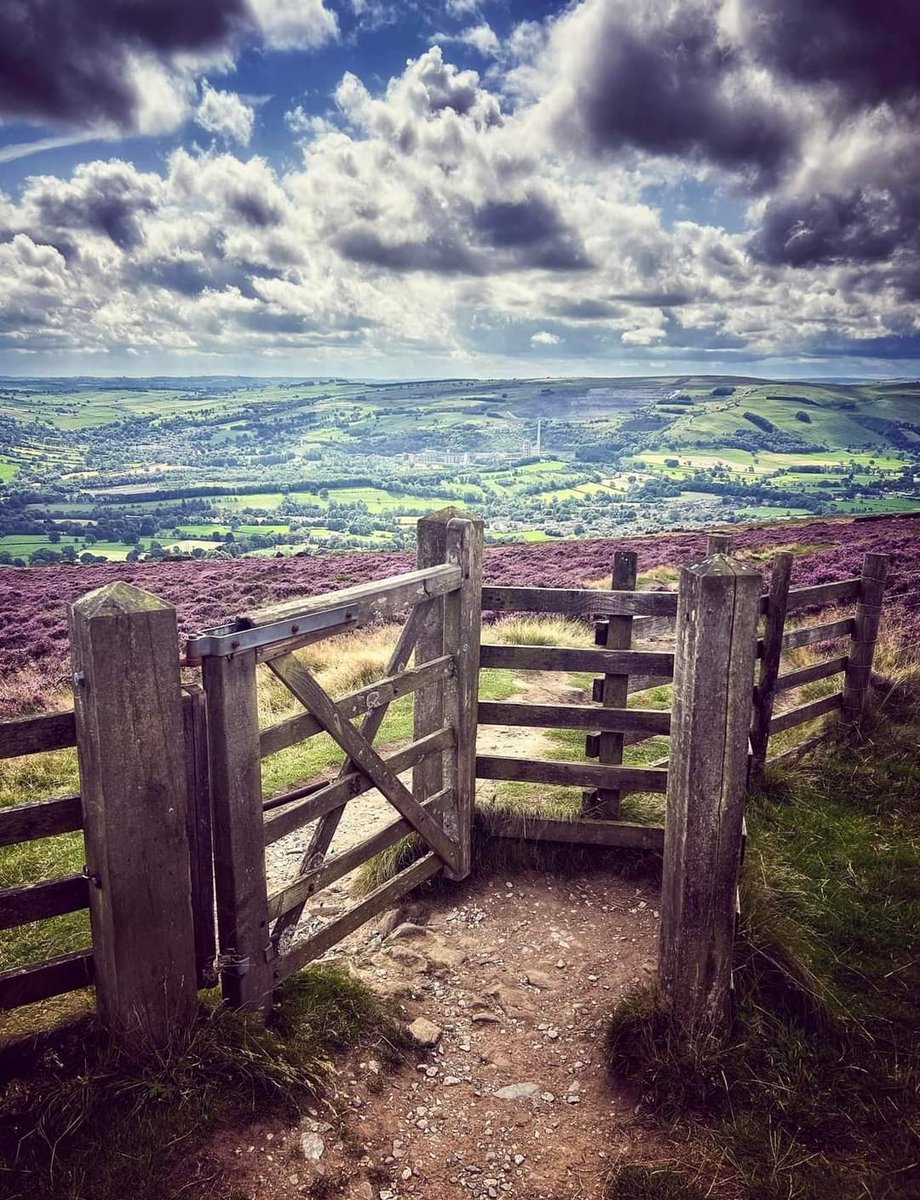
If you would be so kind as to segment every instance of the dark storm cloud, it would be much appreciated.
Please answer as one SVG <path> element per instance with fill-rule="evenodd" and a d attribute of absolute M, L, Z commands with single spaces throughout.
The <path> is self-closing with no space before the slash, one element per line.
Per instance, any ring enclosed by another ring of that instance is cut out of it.
<path fill-rule="evenodd" d="M 426 237 L 410 241 L 385 237 L 369 224 L 339 235 L 334 242 L 338 251 L 346 259 L 396 272 L 422 271 L 447 276 L 496 274 L 512 270 L 576 271 L 591 266 L 577 236 L 562 220 L 555 208 L 539 196 L 531 196 L 520 202 L 490 201 L 476 206 L 460 205 L 458 213 L 442 221 L 438 211 L 433 207 L 425 214 L 431 230 Z"/>
<path fill-rule="evenodd" d="M 562 220 L 556 210 L 541 197 L 530 197 L 520 202 L 492 201 L 474 210 L 471 223 L 473 230 L 485 246 L 495 250 L 512 252 L 516 260 L 515 265 L 520 268 L 533 267 L 550 270 L 571 270 L 584 269 L 591 266 L 576 235 Z"/>
<path fill-rule="evenodd" d="M 592 44 L 581 49 L 581 77 L 575 80 L 573 106 L 569 113 L 580 135 L 595 152 L 631 147 L 658 154 L 697 158 L 756 177 L 762 184 L 776 177 L 794 149 L 797 134 L 777 107 L 751 90 L 743 83 L 741 51 L 719 36 L 714 6 L 692 3 L 665 8 L 658 4 L 626 4 L 621 2 L 599 7 L 595 30 L 573 29 L 579 39 L 593 33 Z"/>
<path fill-rule="evenodd" d="M 132 50 L 165 59 L 178 52 L 203 52 L 231 44 L 253 21 L 246 0 L 4 0 L 0 7 L 0 112 L 7 115 L 81 126 L 107 120 L 123 127 L 131 126 L 139 101 L 128 75 L 128 55 Z"/>
<path fill-rule="evenodd" d="M 783 264 L 799 267 L 811 267 L 845 262 L 870 263 L 886 260 L 900 247 L 910 246 L 920 251 L 920 194 L 898 193 L 866 187 L 854 189 L 843 194 L 820 193 L 806 197 L 770 200 L 766 206 L 761 229 L 752 240 L 751 248 L 756 258 L 772 265 Z"/>
<path fill-rule="evenodd" d="M 52 243 L 56 232 L 67 240 L 75 230 L 84 230 L 105 235 L 122 250 L 131 250 L 143 240 L 142 217 L 156 210 L 157 204 L 150 190 L 126 164 L 115 162 L 108 164 L 96 164 L 80 173 L 80 185 L 49 186 L 44 192 L 36 188 L 34 193 L 38 228 L 51 234 Z"/>
<path fill-rule="evenodd" d="M 336 250 L 346 259 L 366 265 L 379 267 L 396 272 L 426 271 L 442 275 L 482 274 L 482 266 L 467 249 L 451 238 L 431 237 L 418 241 L 385 242 L 373 229 L 357 229 L 341 235 L 335 239 Z"/>
<path fill-rule="evenodd" d="M 895 100 L 920 92 L 920 4 L 913 0 L 772 0 L 745 0 L 745 37 L 753 54 L 765 64 L 804 84 L 831 84 L 844 100 L 857 104 L 874 104 L 884 100 Z"/>

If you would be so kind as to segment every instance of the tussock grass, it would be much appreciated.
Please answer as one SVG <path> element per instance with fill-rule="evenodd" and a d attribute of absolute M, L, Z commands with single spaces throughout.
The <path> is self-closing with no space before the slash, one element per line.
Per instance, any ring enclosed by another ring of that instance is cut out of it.
<path fill-rule="evenodd" d="M 530 795 L 503 791 L 502 800 L 476 806 L 472 826 L 472 880 L 487 879 L 498 873 L 534 871 L 564 875 L 576 875 L 602 868 L 629 878 L 660 880 L 661 857 L 653 852 L 623 848 L 609 848 L 534 841 L 493 836 L 492 829 L 504 816 L 525 813 L 537 819 L 543 816 L 571 816 L 580 804 L 580 791 L 560 788 L 546 792 L 539 806 L 535 806 Z M 356 874 L 352 889 L 355 895 L 364 895 L 384 883 L 424 855 L 428 850 L 420 837 L 411 835 L 364 864 Z M 437 876 L 425 888 L 456 887 Z M 508 788 L 529 786 L 510 784 Z"/>
<path fill-rule="evenodd" d="M 214 1128 L 272 1112 L 295 1118 L 310 1103 L 335 1104 L 334 1054 L 357 1043 L 370 1045 L 385 1065 L 393 1065 L 409 1053 L 410 1037 L 366 988 L 335 964 L 310 967 L 285 984 L 279 1006 L 267 1027 L 254 1017 L 206 1007 L 188 1039 L 162 1054 L 133 1059 L 108 1048 L 96 1024 L 89 1019 L 7 1051 L 3 1064 L 8 1081 L 0 1095 L 5 1120 L 0 1126 L 0 1150 L 4 1195 L 13 1200 L 81 1200 L 88 1195 L 97 1200 L 159 1200 L 180 1157 Z"/>
<path fill-rule="evenodd" d="M 593 645 L 593 626 L 585 622 L 562 616 L 537 615 L 531 616 L 515 615 L 497 620 L 484 630 L 484 640 L 504 644 L 534 646 L 584 647 Z"/>
<path fill-rule="evenodd" d="M 912 1200 L 920 1191 L 920 1157 L 916 1135 L 920 1065 L 916 1042 L 920 993 L 914 938 L 920 916 L 920 770 L 916 750 L 920 729 L 920 670 L 900 659 L 897 677 L 877 684 L 857 736 L 842 732 L 802 763 L 768 772 L 766 786 L 748 802 L 749 841 L 742 896 L 742 931 L 736 947 L 737 1024 L 727 1047 L 689 1043 L 683 1029 L 661 1008 L 652 989 L 632 995 L 613 1015 L 607 1042 L 612 1073 L 632 1082 L 643 1105 L 663 1122 L 689 1128 L 736 1173 L 744 1200 Z"/>

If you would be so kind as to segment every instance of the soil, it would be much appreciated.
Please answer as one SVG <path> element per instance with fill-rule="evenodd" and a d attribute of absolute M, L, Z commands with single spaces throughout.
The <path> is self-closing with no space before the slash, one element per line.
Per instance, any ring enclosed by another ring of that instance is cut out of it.
<path fill-rule="evenodd" d="M 410 1197 L 526 1197 L 530 1200 L 593 1200 L 602 1196 L 604 1180 L 617 1163 L 672 1159 L 675 1149 L 636 1116 L 634 1098 L 607 1079 L 602 1042 L 606 1020 L 620 996 L 653 977 L 657 927 L 657 891 L 649 885 L 599 872 L 573 881 L 532 873 L 462 887 L 425 905 L 393 913 L 350 938 L 335 956 L 396 1005 L 407 1024 L 424 1017 L 437 1044 L 391 1075 L 375 1061 L 357 1057 L 344 1070 L 333 1112 L 318 1111 L 298 1126 L 263 1121 L 235 1134 L 224 1133 L 203 1151 L 183 1196 L 224 1197 L 281 1200 L 318 1196 L 365 1200 L 399 1200 Z M 317 1162 L 304 1156 L 303 1137 L 309 1150 L 324 1147 Z M 508 1086 L 519 1098 L 502 1098 Z"/>

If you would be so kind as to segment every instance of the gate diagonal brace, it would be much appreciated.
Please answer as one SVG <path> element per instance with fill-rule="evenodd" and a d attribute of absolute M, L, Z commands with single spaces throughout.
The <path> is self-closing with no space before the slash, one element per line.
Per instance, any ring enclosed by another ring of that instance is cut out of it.
<path fill-rule="evenodd" d="M 286 654 L 268 663 L 271 669 L 297 698 L 303 703 L 360 770 L 368 776 L 383 795 L 415 829 L 431 849 L 453 869 L 458 869 L 459 849 L 430 814 L 425 811 L 398 777 L 367 740 L 340 714 L 334 701 L 292 654 Z"/>
<path fill-rule="evenodd" d="M 298 878 L 311 869 L 319 869 L 325 858 L 347 806 L 342 805 L 321 817 L 301 860 L 294 878 Z M 434 601 L 428 600 L 414 606 L 404 626 L 388 663 L 386 675 L 390 677 L 404 670 L 415 648 L 420 630 L 429 618 Z M 361 735 L 371 744 L 389 709 L 389 702 L 371 705 L 371 696 L 379 697 L 375 691 L 368 697 L 367 710 L 360 728 Z M 280 945 L 283 937 L 300 921 L 306 902 L 294 906 L 278 918 L 272 930 L 271 938 L 274 945 Z M 338 779 L 342 778 L 355 769 L 351 760 L 347 758 L 340 768 Z"/>

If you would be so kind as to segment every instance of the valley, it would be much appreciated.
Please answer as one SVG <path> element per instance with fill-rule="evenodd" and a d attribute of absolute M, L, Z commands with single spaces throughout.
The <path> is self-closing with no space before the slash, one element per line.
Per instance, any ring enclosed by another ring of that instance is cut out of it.
<path fill-rule="evenodd" d="M 320 550 L 403 549 L 413 545 L 416 517 L 448 503 L 483 513 L 491 542 L 531 542 L 564 538 L 624 536 L 755 520 L 911 511 L 920 507 L 920 382 L 783 383 L 737 377 L 676 376 L 659 378 L 494 380 L 463 379 L 385 383 L 326 378 L 298 380 L 227 377 L 140 379 L 1 379 L 0 384 L 0 565 L 310 554 Z"/>

